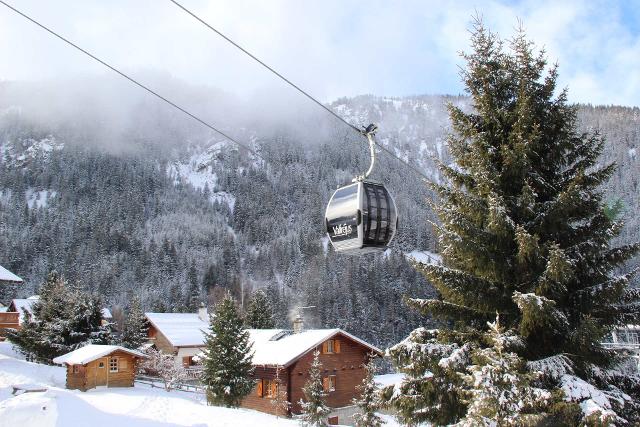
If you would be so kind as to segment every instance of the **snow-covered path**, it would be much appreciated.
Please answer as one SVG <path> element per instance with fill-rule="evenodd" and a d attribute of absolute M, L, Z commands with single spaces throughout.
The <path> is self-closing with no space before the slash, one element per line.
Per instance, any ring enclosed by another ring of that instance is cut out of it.
<path fill-rule="evenodd" d="M 232 409 L 207 406 L 201 395 L 175 391 L 168 393 L 163 390 L 136 384 L 135 388 L 99 388 L 84 392 L 64 389 L 65 373 L 63 368 L 36 364 L 24 361 L 12 350 L 10 344 L 3 342 L 0 346 L 0 419 L 3 425 L 25 427 L 72 427 L 79 426 L 102 427 L 140 427 L 185 426 L 195 427 L 256 426 L 297 426 L 298 422 L 244 409 Z M 45 393 L 27 393 L 16 396 L 11 396 L 12 384 L 42 384 L 49 388 Z"/>

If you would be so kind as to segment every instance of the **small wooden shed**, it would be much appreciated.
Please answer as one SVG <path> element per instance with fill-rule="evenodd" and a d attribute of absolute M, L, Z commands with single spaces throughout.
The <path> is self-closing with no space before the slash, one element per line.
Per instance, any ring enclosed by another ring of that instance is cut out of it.
<path fill-rule="evenodd" d="M 117 387 L 133 387 L 137 365 L 141 359 L 148 357 L 142 353 L 119 346 L 111 345 L 99 345 L 91 344 L 53 359 L 54 363 L 63 365 L 67 367 L 66 385 L 67 389 L 78 389 L 84 391 L 98 386 Z"/>

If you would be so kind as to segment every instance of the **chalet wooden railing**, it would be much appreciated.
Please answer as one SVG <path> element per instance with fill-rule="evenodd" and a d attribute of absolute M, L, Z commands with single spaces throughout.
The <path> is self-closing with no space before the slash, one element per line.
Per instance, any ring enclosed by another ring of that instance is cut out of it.
<path fill-rule="evenodd" d="M 204 394 L 204 388 L 200 383 L 195 384 L 193 383 L 177 382 L 172 384 L 171 390 L 176 390 L 194 393 Z M 135 382 L 141 384 L 149 385 L 153 388 L 165 388 L 165 382 L 161 378 L 143 375 L 136 375 Z"/>
<path fill-rule="evenodd" d="M 192 367 L 185 368 L 185 370 L 189 379 L 191 379 L 198 380 L 200 377 L 204 369 L 203 366 L 190 366 Z"/>
<path fill-rule="evenodd" d="M 617 342 L 619 343 L 607 342 L 602 342 L 601 344 L 604 348 L 611 349 L 621 349 L 640 350 L 640 343 L 630 343 L 622 342 L 624 343 Z"/>
<path fill-rule="evenodd" d="M 16 312 L 0 312 L 0 340 L 2 340 L 5 333 L 5 329 L 20 329 L 19 319 L 20 313 Z"/>

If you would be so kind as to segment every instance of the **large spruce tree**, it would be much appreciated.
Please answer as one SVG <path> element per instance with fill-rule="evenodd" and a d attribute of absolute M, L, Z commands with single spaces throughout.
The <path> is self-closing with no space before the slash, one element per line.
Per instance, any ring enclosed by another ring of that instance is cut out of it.
<path fill-rule="evenodd" d="M 623 417 L 628 422 L 637 422 L 640 384 L 637 378 L 624 378 L 616 369 L 617 357 L 599 343 L 617 325 L 638 322 L 638 291 L 628 287 L 631 273 L 618 275 L 618 269 L 638 251 L 638 244 L 612 248 L 610 242 L 622 226 L 605 213 L 600 187 L 610 176 L 616 166 L 598 161 L 605 142 L 598 133 L 582 134 L 577 131 L 576 107 L 568 104 L 566 90 L 556 90 L 557 66 L 547 67 L 544 51 L 537 53 L 521 29 L 507 44 L 477 21 L 472 32 L 472 53 L 462 55 L 467 65 L 461 74 L 472 104 L 468 107 L 449 106 L 453 131 L 447 143 L 456 164 L 440 166 L 448 185 L 433 185 L 441 201 L 433 206 L 441 221 L 436 226 L 444 265 L 420 265 L 421 270 L 439 292 L 439 299 L 410 300 L 411 305 L 441 321 L 444 327 L 436 330 L 418 329 L 402 342 L 390 349 L 391 358 L 408 377 L 396 390 L 386 390 L 386 399 L 396 408 L 401 419 L 410 425 L 424 420 L 443 425 L 461 419 L 466 412 L 461 375 L 469 366 L 473 350 L 488 346 L 484 335 L 488 323 L 498 312 L 503 326 L 516 334 L 506 351 L 514 351 L 525 360 L 530 370 L 543 372 L 539 385 L 547 390 L 562 389 L 566 398 L 578 404 L 592 418 Z M 566 407 L 556 422 L 567 422 Z"/>
<path fill-rule="evenodd" d="M 244 328 L 233 298 L 228 292 L 225 297 L 216 305 L 215 312 L 210 318 L 210 331 L 206 333 L 204 369 L 202 380 L 206 390 L 208 404 L 238 407 L 243 399 L 253 390 L 254 381 L 249 377 L 253 370 L 252 365 L 253 352 L 252 345 L 249 341 L 249 333 Z"/>

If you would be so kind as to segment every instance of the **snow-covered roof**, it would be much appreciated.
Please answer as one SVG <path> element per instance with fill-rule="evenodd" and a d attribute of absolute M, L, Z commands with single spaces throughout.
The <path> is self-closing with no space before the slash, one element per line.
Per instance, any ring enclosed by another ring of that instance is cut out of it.
<path fill-rule="evenodd" d="M 327 340 L 340 334 L 368 348 L 372 351 L 381 354 L 381 350 L 362 340 L 340 329 L 309 329 L 296 334 L 284 329 L 248 329 L 254 352 L 253 365 L 263 365 L 286 366 Z M 202 321 L 196 313 L 145 313 L 148 320 L 174 347 L 204 347 L 205 339 L 205 333 L 209 326 L 208 322 Z"/>
<path fill-rule="evenodd" d="M 106 308 L 102 308 L 101 312 L 103 320 L 104 319 L 111 319 L 113 318 L 112 314 L 109 309 L 105 307 Z"/>
<path fill-rule="evenodd" d="M 209 324 L 200 319 L 197 313 L 144 313 L 149 321 L 170 343 L 173 347 L 199 347 L 204 345 L 205 339 L 204 331 L 208 330 Z"/>
<path fill-rule="evenodd" d="M 13 299 L 10 305 L 10 308 L 12 305 L 15 311 L 20 313 L 19 319 L 19 323 L 25 322 L 25 313 L 28 312 L 32 315 L 33 314 L 32 309 L 33 304 L 38 301 L 39 297 L 37 296 L 33 296 L 26 299 Z"/>
<path fill-rule="evenodd" d="M 276 329 L 265 330 L 249 329 L 250 336 L 253 343 L 254 356 L 253 359 L 253 365 L 264 365 L 287 366 L 325 341 L 338 335 L 342 335 L 368 348 L 372 351 L 381 354 L 381 350 L 370 344 L 340 329 L 313 329 L 305 330 L 299 333 L 292 333 L 286 330 Z M 277 339 L 278 334 L 283 336 Z"/>
<path fill-rule="evenodd" d="M 138 357 L 146 358 L 147 356 L 137 351 L 131 350 L 121 346 L 113 345 L 101 345 L 91 344 L 75 350 L 71 352 L 53 359 L 53 363 L 58 364 L 66 364 L 71 365 L 82 364 L 86 364 L 97 359 L 108 355 L 116 351 L 120 351 L 128 353 Z"/>
<path fill-rule="evenodd" d="M 23 282 L 23 279 L 8 270 L 1 266 L 0 267 L 0 281 L 14 282 L 21 283 Z"/>

